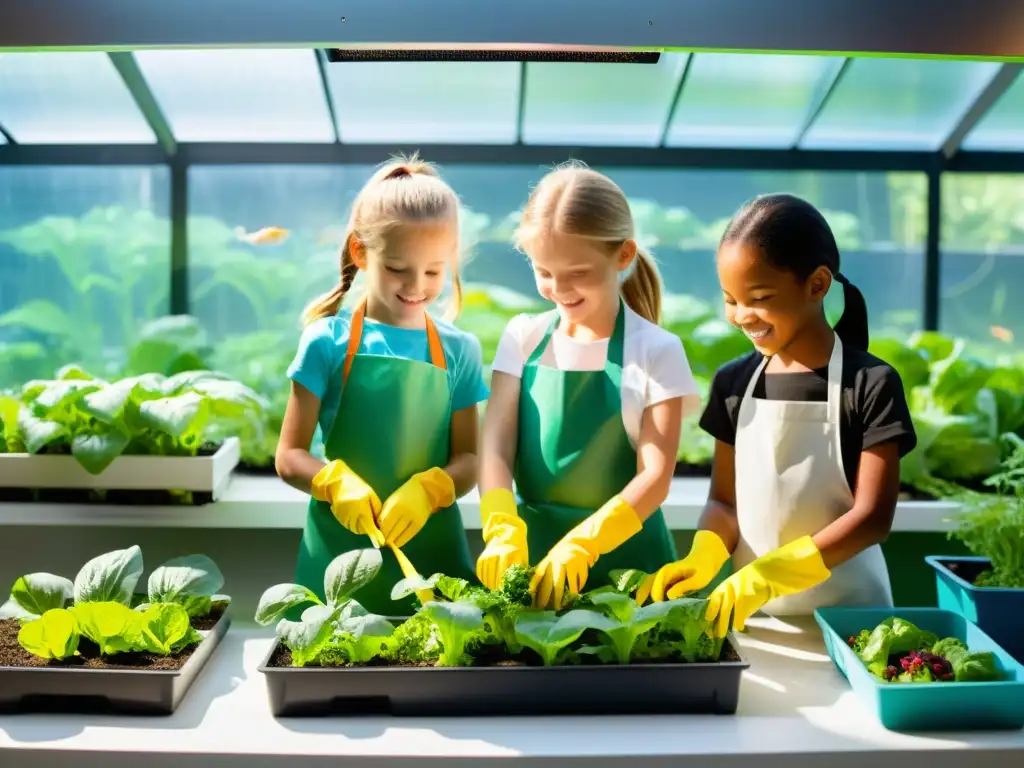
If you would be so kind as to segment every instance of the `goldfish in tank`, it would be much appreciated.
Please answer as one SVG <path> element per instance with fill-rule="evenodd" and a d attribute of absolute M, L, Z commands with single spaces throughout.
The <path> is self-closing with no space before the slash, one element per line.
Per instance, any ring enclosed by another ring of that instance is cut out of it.
<path fill-rule="evenodd" d="M 249 233 L 244 227 L 239 226 L 235 228 L 235 234 L 238 240 L 253 245 L 277 245 L 286 241 L 291 233 L 288 229 L 276 226 L 268 226 Z"/>

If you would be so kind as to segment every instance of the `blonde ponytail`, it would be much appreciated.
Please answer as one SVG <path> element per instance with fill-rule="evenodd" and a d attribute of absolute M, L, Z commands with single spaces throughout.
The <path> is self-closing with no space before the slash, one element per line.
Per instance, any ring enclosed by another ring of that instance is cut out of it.
<path fill-rule="evenodd" d="M 350 232 L 346 238 L 340 254 L 340 276 L 339 283 L 330 291 L 315 299 L 306 306 L 302 315 L 302 326 L 307 326 L 319 319 L 336 315 L 359 270 L 351 257 L 351 242 L 354 234 Z"/>
<path fill-rule="evenodd" d="M 453 288 L 452 297 L 445 313 L 445 319 L 450 322 L 454 322 L 458 317 L 461 312 L 463 301 L 463 287 L 457 267 L 453 274 Z"/>
<path fill-rule="evenodd" d="M 657 266 L 651 256 L 638 247 L 634 267 L 622 284 L 620 291 L 625 303 L 640 316 L 655 324 L 661 323 L 661 304 L 662 282 Z"/>
<path fill-rule="evenodd" d="M 303 311 L 302 320 L 304 325 L 337 313 L 358 272 L 351 253 L 352 243 L 357 239 L 369 255 L 385 248 L 387 235 L 395 227 L 408 222 L 438 221 L 451 218 L 457 227 L 460 210 L 459 198 L 440 175 L 434 165 L 414 155 L 410 157 L 398 156 L 380 166 L 356 196 L 350 217 L 347 235 L 340 254 L 340 282 L 330 291 L 313 300 Z M 461 309 L 462 291 L 457 257 L 452 264 L 454 293 L 451 309 L 456 316 Z"/>

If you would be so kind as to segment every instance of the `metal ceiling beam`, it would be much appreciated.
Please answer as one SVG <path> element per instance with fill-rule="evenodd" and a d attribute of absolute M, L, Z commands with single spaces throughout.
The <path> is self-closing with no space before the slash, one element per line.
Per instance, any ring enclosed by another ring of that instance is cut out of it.
<path fill-rule="evenodd" d="M 1024 68 L 1024 64 L 1008 63 L 1002 66 L 986 86 L 978 94 L 974 102 L 965 113 L 943 143 L 941 149 L 942 155 L 947 159 L 951 158 L 959 151 L 963 141 L 970 132 L 982 119 L 988 111 L 1003 95 L 1011 86 Z"/>
<path fill-rule="evenodd" d="M 333 136 L 336 142 L 340 142 L 340 137 L 335 105 L 326 69 L 327 63 L 323 52 L 320 48 L 313 51 L 316 61 L 324 98 L 329 114 Z"/>
<path fill-rule="evenodd" d="M 143 75 L 133 54 L 129 52 L 109 52 L 109 57 L 142 114 L 156 137 L 158 144 L 168 157 L 173 156 L 176 151 L 176 141 L 170 125 Z"/>
<path fill-rule="evenodd" d="M 417 151 L 426 159 L 446 165 L 481 164 L 533 165 L 541 168 L 575 157 L 593 166 L 604 167 L 770 171 L 947 171 L 997 173 L 1024 173 L 1024 152 L 960 152 L 947 162 L 936 152 L 670 148 L 585 147 L 520 145 L 335 144 L 178 143 L 175 161 L 187 165 L 346 164 L 377 165 L 395 153 Z M 158 145 L 13 145 L 0 145 L 0 164 L 39 165 L 137 165 L 166 164 L 167 157 Z"/>
<path fill-rule="evenodd" d="M 662 128 L 658 145 L 660 147 L 665 147 L 670 133 L 671 127 L 676 111 L 679 107 L 684 89 L 693 65 L 694 59 L 697 54 L 689 54 L 686 59 L 683 70 L 680 75 L 669 106 L 668 113 Z"/>
<path fill-rule="evenodd" d="M 14 145 L 0 145 L 0 165 L 146 165 L 167 164 L 168 156 L 158 144 L 133 145 L 50 145 L 16 144 Z"/>
<path fill-rule="evenodd" d="M 997 57 L 1024 58 L 1024 4 L 1018 0 L 865 0 L 686 0 L 434 0 L 421 5 L 404 0 L 189 0 L 46 0 L 3 0 L 0 48 L 87 48 L 107 50 L 138 47 L 221 46 L 281 46 L 304 47 L 391 43 L 478 44 L 494 43 L 650 47 L 676 46 L 691 50 L 741 50 Z"/>
<path fill-rule="evenodd" d="M 793 150 L 799 148 L 808 132 L 824 109 L 829 99 L 844 75 L 848 70 L 851 63 L 851 58 L 844 58 L 833 61 L 830 70 L 824 73 L 812 96 L 811 103 L 803 123 L 797 133 L 792 146 Z"/>
<path fill-rule="evenodd" d="M 528 64 L 525 61 L 520 64 L 519 71 L 519 89 L 517 101 L 516 122 L 516 144 L 523 145 L 523 133 L 525 118 L 527 81 L 528 77 L 527 68 Z"/>

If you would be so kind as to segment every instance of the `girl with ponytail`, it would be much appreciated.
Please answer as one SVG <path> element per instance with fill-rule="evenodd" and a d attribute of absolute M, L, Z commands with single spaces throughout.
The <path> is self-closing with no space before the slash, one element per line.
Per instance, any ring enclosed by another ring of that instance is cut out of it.
<path fill-rule="evenodd" d="M 477 338 L 431 316 L 426 311 L 441 295 L 447 274 L 452 275 L 453 297 L 448 316 L 457 314 L 462 293 L 458 275 L 460 205 L 457 197 L 431 165 L 414 157 L 397 159 L 381 167 L 356 196 L 340 258 L 338 285 L 308 305 L 303 316 L 305 327 L 289 373 L 291 391 L 276 456 L 277 473 L 291 485 L 311 494 L 294 580 L 323 598 L 324 571 L 333 559 L 344 552 L 374 546 L 382 549 L 383 563 L 380 575 L 360 591 L 359 600 L 371 613 L 406 616 L 414 607 L 411 598 L 395 601 L 389 596 L 393 585 L 413 571 L 472 578 L 474 569 L 456 499 L 476 486 L 477 404 L 488 396 L 482 375 L 481 349 Z M 365 275 L 366 294 L 351 308 L 342 307 L 359 272 Z M 326 463 L 312 456 L 308 450 L 317 425 L 323 432 Z"/>
<path fill-rule="evenodd" d="M 684 410 L 700 401 L 680 338 L 660 328 L 661 280 L 653 260 L 638 244 L 626 195 L 611 179 L 575 162 L 549 172 L 529 196 L 516 237 L 517 246 L 530 259 L 540 296 L 556 305 L 549 313 L 513 317 L 504 332 L 492 367 L 492 392 L 485 415 L 480 481 L 484 550 L 477 562 L 477 575 L 486 586 L 495 588 L 510 565 L 537 565 L 531 584 L 535 605 L 560 609 L 570 594 L 607 583 L 611 569 L 638 568 L 652 572 L 677 557 L 660 506 L 668 494 L 678 452 Z"/>
<path fill-rule="evenodd" d="M 731 556 L 734 570 L 710 595 L 707 614 L 722 637 L 732 627 L 740 631 L 759 608 L 772 615 L 811 614 L 817 607 L 835 605 L 892 606 L 892 596 L 886 564 L 880 546 L 890 531 L 899 491 L 899 461 L 917 443 L 900 377 L 888 364 L 868 353 L 868 312 L 861 292 L 840 272 L 840 254 L 833 234 L 822 214 L 806 201 L 788 194 L 770 194 L 751 201 L 735 215 L 725 232 L 718 251 L 717 266 L 728 320 L 749 338 L 755 350 L 717 370 L 700 426 L 716 439 L 710 492 L 689 556 L 660 570 L 640 586 L 639 601 L 672 599 L 706 587 Z M 835 282 L 844 295 L 844 313 L 833 329 L 827 322 L 822 303 Z"/>

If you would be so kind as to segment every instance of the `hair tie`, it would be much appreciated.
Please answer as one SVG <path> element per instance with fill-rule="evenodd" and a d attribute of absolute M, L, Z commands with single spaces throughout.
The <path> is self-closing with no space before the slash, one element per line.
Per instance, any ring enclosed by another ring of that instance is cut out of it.
<path fill-rule="evenodd" d="M 385 180 L 389 180 L 407 177 L 411 176 L 412 174 L 409 168 L 405 165 L 401 165 L 390 172 L 385 178 Z"/>

